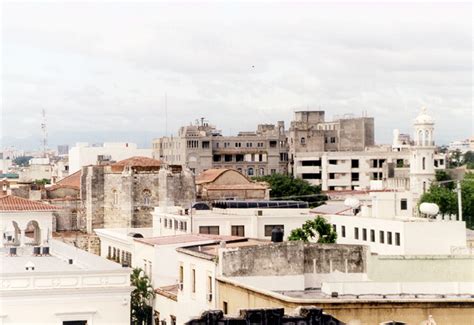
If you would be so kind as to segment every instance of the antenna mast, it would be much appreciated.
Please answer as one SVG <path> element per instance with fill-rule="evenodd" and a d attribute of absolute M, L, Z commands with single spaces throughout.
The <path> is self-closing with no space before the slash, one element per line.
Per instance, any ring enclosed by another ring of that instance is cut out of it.
<path fill-rule="evenodd" d="M 42 135 L 42 145 L 43 157 L 46 158 L 47 146 L 47 134 L 46 113 L 45 109 L 42 109 L 42 121 L 41 125 Z"/>

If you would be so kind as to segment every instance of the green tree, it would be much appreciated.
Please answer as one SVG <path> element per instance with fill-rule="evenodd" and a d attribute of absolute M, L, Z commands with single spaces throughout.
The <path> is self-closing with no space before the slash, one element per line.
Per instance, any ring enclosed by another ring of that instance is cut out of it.
<path fill-rule="evenodd" d="M 286 199 L 296 199 L 306 201 L 313 207 L 323 204 L 327 197 L 321 193 L 321 189 L 320 186 L 315 186 L 304 180 L 281 174 L 275 174 L 271 175 L 263 176 L 253 178 L 253 180 L 267 182 L 271 187 L 270 196 L 271 198 Z"/>
<path fill-rule="evenodd" d="M 337 238 L 337 234 L 334 230 L 332 226 L 323 218 L 321 216 L 317 216 L 314 220 L 309 220 L 304 223 L 301 228 L 297 228 L 292 230 L 288 238 L 289 241 L 296 241 L 301 240 L 307 242 L 312 238 L 314 238 L 317 234 L 319 237 L 317 243 L 335 243 Z"/>
<path fill-rule="evenodd" d="M 448 153 L 448 164 L 449 168 L 453 168 L 458 167 L 462 164 L 462 154 L 460 150 L 458 149 L 454 151 Z"/>
<path fill-rule="evenodd" d="M 18 166 L 25 167 L 29 166 L 29 161 L 34 157 L 30 156 L 20 156 L 13 159 L 13 164 L 17 165 Z"/>
<path fill-rule="evenodd" d="M 39 185 L 43 185 L 50 184 L 51 182 L 51 180 L 43 178 L 44 179 L 39 179 L 35 180 L 35 184 Z"/>
<path fill-rule="evenodd" d="M 454 181 L 452 186 L 448 187 L 433 184 L 427 192 L 423 194 L 420 200 L 420 203 L 427 202 L 438 204 L 441 213 L 458 215 L 458 203 L 455 183 Z M 461 183 L 461 191 L 462 207 L 463 219 L 466 223 L 466 226 L 471 229 L 474 229 L 474 173 L 467 173 Z"/>
<path fill-rule="evenodd" d="M 452 181 L 452 179 L 450 175 L 444 170 L 436 170 L 436 172 L 435 177 L 437 182 L 443 182 L 447 183 L 438 184 L 444 187 L 446 187 L 450 189 L 454 189 L 455 185 L 454 182 L 448 182 L 445 181 Z"/>
<path fill-rule="evenodd" d="M 136 325 L 152 325 L 152 313 L 153 309 L 151 305 L 152 303 L 152 299 L 156 296 L 152 286 L 149 278 L 144 274 L 143 270 L 139 268 L 134 268 L 130 277 L 131 285 L 135 288 L 131 293 L 131 324 Z"/>

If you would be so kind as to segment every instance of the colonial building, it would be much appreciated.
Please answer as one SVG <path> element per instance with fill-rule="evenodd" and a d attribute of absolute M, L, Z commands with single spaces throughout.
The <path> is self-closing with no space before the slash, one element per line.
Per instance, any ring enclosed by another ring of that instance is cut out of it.
<path fill-rule="evenodd" d="M 100 165 L 83 167 L 81 175 L 81 198 L 83 206 L 82 211 L 83 215 L 82 226 L 90 233 L 96 228 L 150 227 L 152 223 L 152 214 L 153 208 L 161 203 L 182 206 L 191 206 L 195 198 L 195 192 L 194 177 L 189 169 L 178 166 L 167 167 L 161 161 L 145 157 L 133 157 L 108 165 Z"/>
<path fill-rule="evenodd" d="M 284 122 L 280 121 L 276 124 L 263 124 L 258 126 L 256 132 L 241 132 L 236 136 L 223 136 L 221 131 L 203 121 L 194 125 L 180 127 L 177 137 L 162 137 L 153 141 L 153 152 L 154 158 L 163 160 L 170 164 L 188 166 L 196 175 L 207 169 L 216 168 L 228 168 L 237 170 L 247 176 L 258 176 L 276 173 L 287 174 L 288 156 L 288 146 L 285 131 Z"/>
<path fill-rule="evenodd" d="M 226 199 L 243 200 L 259 200 L 269 199 L 269 194 L 270 190 L 268 184 L 252 182 L 245 176 L 236 170 L 224 168 L 220 169 L 216 169 L 212 168 L 202 172 L 196 178 L 197 199 L 203 201 L 210 201 Z"/>

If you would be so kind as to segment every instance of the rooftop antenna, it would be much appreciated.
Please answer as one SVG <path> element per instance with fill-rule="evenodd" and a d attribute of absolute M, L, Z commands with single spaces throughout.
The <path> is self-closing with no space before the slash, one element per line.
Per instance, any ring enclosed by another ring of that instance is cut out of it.
<path fill-rule="evenodd" d="M 45 109 L 42 109 L 42 121 L 41 125 L 42 135 L 42 145 L 43 157 L 46 158 L 47 144 L 47 130 L 46 117 L 46 113 Z"/>

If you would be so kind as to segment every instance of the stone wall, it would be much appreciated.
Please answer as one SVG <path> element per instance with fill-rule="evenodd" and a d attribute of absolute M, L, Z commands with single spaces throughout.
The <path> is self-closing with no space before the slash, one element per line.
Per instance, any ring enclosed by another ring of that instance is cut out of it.
<path fill-rule="evenodd" d="M 306 273 L 330 273 L 336 271 L 347 273 L 367 273 L 367 247 L 356 245 L 322 244 L 305 243 L 301 241 L 294 242 L 286 242 L 275 244 L 254 246 L 250 247 L 242 247 L 237 250 L 230 250 L 222 252 L 222 275 L 231 277 L 254 276 L 272 276 L 295 275 L 302 275 Z"/>

